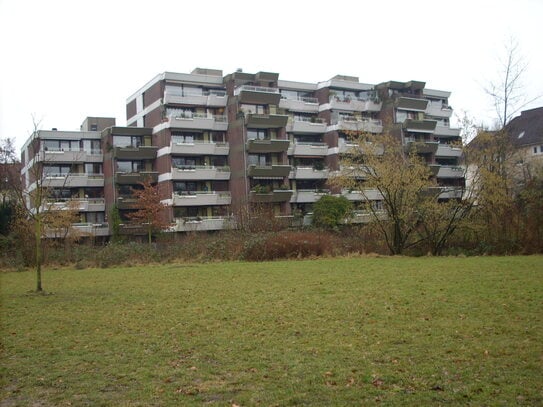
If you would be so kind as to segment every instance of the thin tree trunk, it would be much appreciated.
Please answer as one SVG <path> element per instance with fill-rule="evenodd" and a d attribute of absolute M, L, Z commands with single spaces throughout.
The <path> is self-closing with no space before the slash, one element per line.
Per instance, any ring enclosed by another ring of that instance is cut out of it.
<path fill-rule="evenodd" d="M 40 220 L 36 220 L 35 232 L 36 256 L 36 275 L 37 279 L 36 292 L 43 292 L 42 286 L 41 271 L 41 254 L 42 256 L 41 249 L 41 224 Z"/>

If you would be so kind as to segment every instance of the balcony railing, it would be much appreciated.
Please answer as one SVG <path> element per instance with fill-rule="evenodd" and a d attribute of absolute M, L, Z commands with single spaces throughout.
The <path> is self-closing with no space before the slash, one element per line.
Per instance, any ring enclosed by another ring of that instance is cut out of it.
<path fill-rule="evenodd" d="M 459 145 L 457 148 L 447 144 L 441 144 L 441 142 L 438 146 L 436 153 L 436 156 L 445 157 L 460 157 L 462 154 L 462 149 Z"/>
<path fill-rule="evenodd" d="M 377 119 L 358 118 L 354 117 L 344 116 L 339 118 L 337 124 L 332 126 L 332 130 L 336 130 L 359 131 L 374 133 L 381 133 L 383 129 L 382 121 Z"/>
<path fill-rule="evenodd" d="M 229 144 L 226 142 L 210 142 L 204 141 L 182 142 L 176 142 L 172 141 L 170 145 L 171 152 L 172 154 L 215 155 L 229 155 Z"/>
<path fill-rule="evenodd" d="M 279 102 L 279 107 L 282 108 L 287 109 L 291 111 L 312 113 L 316 113 L 319 111 L 319 107 L 318 100 L 312 97 L 298 97 L 296 98 L 282 98 Z"/>
<path fill-rule="evenodd" d="M 250 201 L 257 203 L 270 203 L 289 202 L 293 194 L 292 190 L 275 189 L 271 192 L 264 192 L 250 191 Z"/>
<path fill-rule="evenodd" d="M 326 156 L 328 152 L 328 144 L 319 142 L 295 142 L 291 144 L 288 150 L 288 154 L 290 155 L 305 156 L 303 155 L 318 156 Z"/>
<path fill-rule="evenodd" d="M 116 146 L 114 149 L 114 157 L 118 159 L 132 159 L 136 160 L 155 159 L 157 154 L 158 147 L 154 146 L 130 146 L 122 147 Z"/>
<path fill-rule="evenodd" d="M 232 217 L 187 217 L 183 218 L 176 218 L 175 221 L 170 230 L 177 232 L 204 231 L 217 230 L 222 230 L 227 229 L 232 227 L 233 221 Z"/>
<path fill-rule="evenodd" d="M 223 205 L 231 205 L 231 193 L 228 191 L 191 191 L 182 193 L 178 192 L 173 194 L 173 206 L 200 206 Z"/>
<path fill-rule="evenodd" d="M 229 180 L 231 175 L 229 166 L 224 166 L 220 167 L 200 165 L 180 165 L 172 168 L 172 179 L 177 180 Z"/>
<path fill-rule="evenodd" d="M 67 149 L 55 148 L 49 148 L 41 150 L 38 156 L 40 161 L 51 162 L 102 162 L 102 150 Z"/>
<path fill-rule="evenodd" d="M 329 175 L 329 169 L 317 169 L 313 167 L 309 166 L 306 167 L 302 166 L 294 167 L 289 175 L 290 178 L 299 179 L 327 179 Z"/>
<path fill-rule="evenodd" d="M 297 117 L 288 121 L 286 128 L 287 132 L 300 133 L 322 133 L 326 132 L 327 122 L 322 118 L 317 117 L 309 118 L 301 117 Z"/>
<path fill-rule="evenodd" d="M 437 176 L 439 178 L 463 178 L 465 173 L 465 171 L 463 167 L 459 166 L 445 166 L 441 165 L 439 169 Z"/>
<path fill-rule="evenodd" d="M 251 153 L 277 153 L 287 151 L 291 141 L 284 139 L 252 139 L 247 141 L 247 151 Z"/>
<path fill-rule="evenodd" d="M 323 196 L 331 194 L 329 190 L 305 189 L 299 189 L 294 191 L 291 200 L 292 203 L 313 203 L 319 200 Z"/>
<path fill-rule="evenodd" d="M 248 174 L 250 177 L 265 178 L 278 178 L 287 177 L 290 172 L 292 167 L 289 165 L 257 165 L 251 164 L 248 168 Z"/>
<path fill-rule="evenodd" d="M 343 190 L 342 195 L 351 201 L 363 201 L 382 200 L 383 198 L 381 194 L 378 190 L 374 189 L 366 189 L 362 190 Z"/>
<path fill-rule="evenodd" d="M 228 123 L 227 116 L 223 115 L 217 115 L 202 113 L 186 113 L 172 113 L 168 116 L 169 126 L 175 128 L 198 129 L 207 130 L 226 131 L 228 127 Z"/>
<path fill-rule="evenodd" d="M 244 103 L 257 104 L 263 104 L 278 105 L 281 97 L 279 88 L 274 88 L 258 86 L 247 85 L 243 85 L 234 89 L 234 95 L 239 97 L 240 102 Z"/>
<path fill-rule="evenodd" d="M 105 198 L 49 198 L 47 203 L 48 209 L 54 209 L 61 210 L 72 209 L 80 211 L 101 212 L 105 211 Z"/>
<path fill-rule="evenodd" d="M 156 183 L 158 180 L 158 172 L 150 171 L 142 171 L 140 172 L 117 172 L 115 175 L 115 179 L 116 183 L 121 184 L 136 184 L 144 182 L 147 180 L 151 180 L 151 183 Z"/>
<path fill-rule="evenodd" d="M 243 91 L 258 92 L 275 94 L 279 94 L 280 90 L 277 88 L 264 87 L 260 86 L 244 85 L 242 85 L 236 88 L 235 87 L 234 94 L 236 96 L 238 95 Z"/>
<path fill-rule="evenodd" d="M 63 174 L 53 173 L 49 173 L 45 175 L 43 185 L 49 187 L 104 187 L 104 174 L 72 173 Z"/>
<path fill-rule="evenodd" d="M 203 106 L 215 106 L 224 107 L 227 103 L 227 96 L 225 91 L 212 91 L 192 92 L 190 91 L 174 92 L 167 89 L 164 93 L 164 104 L 183 104 Z"/>

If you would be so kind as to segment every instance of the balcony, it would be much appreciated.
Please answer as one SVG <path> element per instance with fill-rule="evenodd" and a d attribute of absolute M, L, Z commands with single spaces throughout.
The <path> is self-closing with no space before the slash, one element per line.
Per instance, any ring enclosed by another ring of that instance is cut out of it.
<path fill-rule="evenodd" d="M 130 147 L 114 147 L 113 153 L 114 157 L 118 159 L 139 160 L 151 160 L 157 158 L 157 153 L 158 147 L 154 146 L 132 146 Z"/>
<path fill-rule="evenodd" d="M 440 189 L 439 199 L 461 199 L 463 195 L 464 189 L 461 187 L 447 186 L 443 186 L 438 188 Z"/>
<path fill-rule="evenodd" d="M 465 172 L 463 167 L 459 166 L 445 166 L 441 165 L 439 169 L 437 176 L 439 178 L 464 178 Z"/>
<path fill-rule="evenodd" d="M 232 227 L 232 219 L 229 217 L 189 217 L 187 218 L 176 218 L 173 226 L 171 230 L 177 232 L 205 231 L 220 230 L 228 229 Z"/>
<path fill-rule="evenodd" d="M 357 141 L 347 140 L 343 139 L 345 138 L 338 138 L 338 152 L 341 154 L 363 154 L 363 153 L 375 155 L 382 155 L 384 152 L 384 146 L 381 144 L 374 145 L 369 142 L 362 142 L 360 145 Z"/>
<path fill-rule="evenodd" d="M 313 203 L 319 200 L 323 196 L 331 194 L 329 190 L 308 190 L 300 189 L 293 192 L 291 199 L 291 203 Z"/>
<path fill-rule="evenodd" d="M 312 142 L 296 142 L 291 144 L 288 150 L 288 155 L 301 156 L 326 156 L 328 152 L 328 144 L 324 143 Z"/>
<path fill-rule="evenodd" d="M 288 176 L 290 172 L 292 167 L 289 165 L 249 165 L 248 170 L 248 176 L 252 177 L 265 178 L 283 178 Z"/>
<path fill-rule="evenodd" d="M 460 137 L 460 129 L 456 128 L 452 128 L 445 126 L 436 125 L 434 132 L 434 135 L 440 137 L 444 137 L 442 138 L 449 137 L 456 138 Z"/>
<path fill-rule="evenodd" d="M 434 120 L 420 120 L 406 119 L 403 124 L 404 130 L 409 132 L 428 133 L 434 133 L 435 130 L 438 123 Z"/>
<path fill-rule="evenodd" d="M 137 209 L 137 204 L 138 200 L 135 198 L 131 196 L 119 196 L 117 199 L 116 206 L 117 204 L 118 209 L 124 210 L 131 209 Z"/>
<path fill-rule="evenodd" d="M 227 104 L 227 97 L 226 92 L 219 91 L 195 93 L 191 94 L 186 92 L 182 93 L 177 92 L 173 93 L 166 90 L 164 93 L 164 104 L 178 104 L 199 106 L 218 107 L 225 107 Z"/>
<path fill-rule="evenodd" d="M 145 225 L 135 224 L 120 224 L 119 227 L 119 234 L 124 235 L 147 235 L 148 231 Z"/>
<path fill-rule="evenodd" d="M 436 156 L 441 157 L 445 157 L 449 158 L 453 157 L 457 158 L 462 156 L 462 148 L 460 147 L 454 147 L 450 145 L 446 144 L 439 144 L 436 152 Z"/>
<path fill-rule="evenodd" d="M 375 119 L 366 119 L 351 117 L 343 117 L 338 120 L 337 124 L 330 126 L 327 130 L 359 131 L 363 132 L 376 133 L 382 133 L 383 128 L 381 120 Z"/>
<path fill-rule="evenodd" d="M 329 169 L 316 169 L 312 167 L 307 167 L 297 166 L 299 167 L 294 167 L 289 175 L 289 178 L 296 179 L 327 179 L 329 175 Z"/>
<path fill-rule="evenodd" d="M 64 150 L 62 149 L 56 150 L 49 148 L 49 149 L 40 151 L 38 160 L 49 163 L 61 162 L 80 163 L 86 162 L 87 163 L 101 163 L 103 160 L 103 155 L 101 150 L 94 150 L 90 151 L 84 150 Z"/>
<path fill-rule="evenodd" d="M 224 205 L 231 205 L 231 195 L 229 191 L 211 192 L 197 191 L 180 194 L 181 193 L 173 193 L 173 206 L 201 206 Z"/>
<path fill-rule="evenodd" d="M 200 142 L 186 143 L 176 143 L 172 142 L 170 146 L 171 154 L 198 155 L 229 155 L 229 143 Z"/>
<path fill-rule="evenodd" d="M 285 127 L 287 123 L 288 119 L 288 115 L 272 114 L 265 114 L 249 113 L 245 113 L 245 123 L 247 127 L 254 128 L 278 128 Z"/>
<path fill-rule="evenodd" d="M 71 187 L 104 187 L 104 178 L 103 174 L 69 173 L 71 174 L 47 174 L 42 184 L 46 187 L 68 188 Z"/>
<path fill-rule="evenodd" d="M 351 190 L 343 190 L 342 195 L 346 198 L 351 201 L 367 201 L 382 200 L 383 198 L 380 192 L 376 189 L 364 189 L 363 191 Z"/>
<path fill-rule="evenodd" d="M 47 209 L 60 210 L 66 210 L 70 209 L 79 211 L 80 212 L 105 212 L 105 198 L 68 198 L 66 199 L 54 199 L 50 200 L 47 204 Z"/>
<path fill-rule="evenodd" d="M 77 232 L 83 236 L 109 236 L 109 228 L 107 223 L 75 223 L 71 225 Z"/>
<path fill-rule="evenodd" d="M 280 101 L 281 97 L 280 92 L 278 88 L 274 88 L 255 86 L 247 85 L 243 85 L 234 89 L 234 96 L 238 96 L 241 103 L 254 104 L 265 104 L 278 105 Z"/>
<path fill-rule="evenodd" d="M 286 126 L 286 131 L 290 133 L 298 133 L 321 134 L 326 132 L 327 125 L 324 119 L 320 118 L 297 118 L 297 119 L 290 120 Z"/>
<path fill-rule="evenodd" d="M 396 104 L 397 109 L 412 111 L 421 112 L 426 112 L 429 102 L 429 101 L 425 99 L 412 98 L 404 97 L 400 97 L 397 101 L 397 106 Z"/>
<path fill-rule="evenodd" d="M 419 154 L 434 154 L 437 150 L 440 142 L 434 141 L 420 140 L 420 141 L 413 138 L 406 137 L 405 142 L 406 150 L 409 151 L 415 150 L 414 151 Z"/>
<path fill-rule="evenodd" d="M 376 99 L 342 99 L 332 96 L 330 99 L 329 108 L 333 110 L 364 112 L 369 111 L 373 112 L 377 112 L 381 110 L 382 103 Z"/>
<path fill-rule="evenodd" d="M 272 203 L 289 202 L 293 194 L 293 190 L 280 190 L 278 189 L 268 193 L 263 193 L 254 191 L 250 191 L 250 195 L 249 198 L 250 202 L 257 203 Z"/>
<path fill-rule="evenodd" d="M 437 103 L 429 102 L 427 108 L 425 112 L 426 115 L 434 117 L 449 118 L 451 117 L 452 113 L 452 108 L 449 106 L 440 102 Z"/>
<path fill-rule="evenodd" d="M 358 211 L 353 211 L 352 217 L 350 218 L 348 223 L 352 223 L 356 224 L 363 223 L 369 223 L 375 220 L 375 216 L 376 214 L 379 219 L 386 219 L 386 212 L 383 211 L 379 211 L 375 213 L 375 215 L 369 211 L 365 210 L 356 210 Z"/>
<path fill-rule="evenodd" d="M 229 180 L 231 175 L 230 168 L 231 167 L 225 166 L 220 167 L 196 165 L 197 166 L 181 166 L 172 168 L 172 180 Z"/>
<path fill-rule="evenodd" d="M 280 108 L 287 109 L 290 111 L 302 112 L 311 113 L 317 113 L 319 110 L 319 104 L 317 98 L 305 97 L 300 97 L 296 99 L 290 99 L 284 98 L 280 100 L 279 105 Z"/>
<path fill-rule="evenodd" d="M 123 173 L 119 172 L 115 174 L 115 183 L 125 185 L 130 185 L 142 183 L 147 180 L 151 180 L 151 183 L 156 183 L 158 180 L 158 172 L 146 171 L 141 171 L 143 172 Z"/>
<path fill-rule="evenodd" d="M 286 152 L 290 144 L 290 140 L 278 139 L 253 139 L 247 141 L 247 151 L 251 153 L 273 153 Z"/>
<path fill-rule="evenodd" d="M 194 113 L 189 114 L 185 113 L 180 115 L 170 115 L 168 119 L 169 122 L 167 127 L 179 129 L 192 129 L 203 130 L 226 131 L 228 127 L 228 121 L 226 115 L 218 115 Z"/>

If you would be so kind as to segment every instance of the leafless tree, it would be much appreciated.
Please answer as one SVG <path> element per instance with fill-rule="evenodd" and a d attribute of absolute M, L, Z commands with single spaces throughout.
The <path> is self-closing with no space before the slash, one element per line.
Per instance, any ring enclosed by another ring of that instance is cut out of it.
<path fill-rule="evenodd" d="M 504 48 L 504 55 L 499 58 L 499 66 L 498 79 L 490 82 L 484 87 L 484 91 L 492 98 L 498 119 L 500 128 L 504 128 L 511 119 L 522 109 L 532 102 L 538 99 L 541 95 L 528 99 L 524 90 L 523 77 L 527 70 L 528 64 L 525 59 L 521 54 L 520 46 L 514 38 L 510 38 Z"/>

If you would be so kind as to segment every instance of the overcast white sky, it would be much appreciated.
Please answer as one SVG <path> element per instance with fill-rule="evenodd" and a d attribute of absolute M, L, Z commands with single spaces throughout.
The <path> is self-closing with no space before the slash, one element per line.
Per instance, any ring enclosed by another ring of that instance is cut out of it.
<path fill-rule="evenodd" d="M 164 71 L 189 73 L 195 67 L 222 69 L 226 75 L 241 67 L 245 72 L 269 71 L 280 73 L 280 79 L 313 82 L 324 81 L 337 74 L 357 76 L 365 83 L 378 83 L 390 80 L 424 80 L 427 87 L 453 92 L 449 101 L 457 113 L 462 110 L 489 124 L 495 115 L 491 101 L 481 88 L 484 84 L 499 77 L 498 61 L 509 38 L 514 37 L 519 44 L 521 52 L 529 66 L 523 78 L 527 97 L 543 94 L 543 0 L 458 0 L 452 1 L 426 0 L 276 0 L 272 1 L 236 0 L 179 1 L 169 0 L 98 0 L 86 1 L 64 0 L 0 0 L 0 40 L 2 44 L 2 61 L 0 67 L 0 138 L 14 137 L 19 148 L 32 130 L 32 114 L 41 119 L 41 129 L 77 130 L 86 116 L 114 116 L 118 125 L 125 125 L 125 99 L 156 75 Z M 543 106 L 542 99 L 528 107 Z"/>

